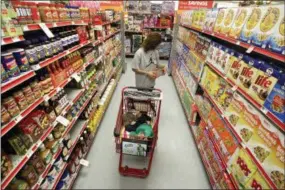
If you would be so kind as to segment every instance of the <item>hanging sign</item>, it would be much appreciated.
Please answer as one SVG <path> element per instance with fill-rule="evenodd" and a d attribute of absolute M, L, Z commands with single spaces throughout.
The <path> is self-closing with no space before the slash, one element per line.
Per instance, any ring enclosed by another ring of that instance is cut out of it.
<path fill-rule="evenodd" d="M 109 1 L 100 1 L 100 10 L 111 9 L 118 11 L 122 11 L 123 9 L 123 0 L 113 0 Z"/>
<path fill-rule="evenodd" d="M 187 10 L 198 9 L 204 8 L 207 9 L 211 9 L 213 6 L 213 2 L 212 0 L 204 1 L 193 1 L 183 0 L 179 0 L 178 10 L 185 10 L 183 11 Z"/>

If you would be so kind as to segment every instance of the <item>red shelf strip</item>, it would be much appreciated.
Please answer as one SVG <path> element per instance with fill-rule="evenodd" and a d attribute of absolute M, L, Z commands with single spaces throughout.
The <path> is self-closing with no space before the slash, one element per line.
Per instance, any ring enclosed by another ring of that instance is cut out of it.
<path fill-rule="evenodd" d="M 0 45 L 6 45 L 18 42 L 23 41 L 25 40 L 23 36 L 18 36 L 14 37 L 3 37 L 2 40 L 2 44 Z"/>

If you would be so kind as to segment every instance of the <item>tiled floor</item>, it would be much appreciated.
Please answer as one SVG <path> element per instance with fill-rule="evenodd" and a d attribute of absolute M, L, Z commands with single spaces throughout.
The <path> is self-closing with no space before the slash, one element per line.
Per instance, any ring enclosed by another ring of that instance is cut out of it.
<path fill-rule="evenodd" d="M 134 85 L 134 75 L 129 64 L 126 74 L 123 74 L 105 116 L 102 122 L 94 142 L 88 155 L 87 159 L 90 163 L 89 167 L 82 168 L 73 188 L 74 189 L 164 189 L 209 189 L 210 185 L 194 141 L 185 118 L 172 78 L 168 76 L 164 76 L 158 79 L 156 87 L 162 89 L 164 96 L 162 103 L 161 117 L 159 127 L 159 137 L 157 146 L 154 155 L 152 167 L 150 175 L 144 179 L 128 177 L 124 177 L 119 174 L 118 169 L 119 156 L 115 151 L 115 146 L 113 132 L 118 112 L 121 95 L 120 96 L 121 89 L 125 86 L 130 86 Z M 130 59 L 126 61 L 130 64 Z"/>

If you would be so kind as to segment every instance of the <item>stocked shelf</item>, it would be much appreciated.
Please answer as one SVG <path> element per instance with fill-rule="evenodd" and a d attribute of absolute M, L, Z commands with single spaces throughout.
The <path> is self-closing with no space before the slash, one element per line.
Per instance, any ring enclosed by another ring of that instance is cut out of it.
<path fill-rule="evenodd" d="M 51 28 L 67 26 L 78 25 L 88 25 L 89 21 L 87 20 L 78 20 L 74 21 L 66 21 L 50 23 L 45 23 L 33 24 L 29 24 L 25 25 L 22 27 L 24 32 L 30 31 L 39 30 L 41 29 L 40 24 L 43 24 L 47 26 L 45 27 Z"/>
<path fill-rule="evenodd" d="M 6 45 L 18 42 L 23 41 L 25 40 L 23 36 L 18 36 L 14 37 L 4 37 L 3 36 L 1 45 Z"/>
<path fill-rule="evenodd" d="M 63 52 L 53 57 L 47 59 L 43 61 L 36 65 L 33 65 L 31 66 L 33 70 L 38 70 L 49 65 L 50 64 L 71 53 L 76 51 L 85 46 L 91 43 L 91 41 L 89 40 L 87 41 L 82 43 L 71 48 L 70 49 Z"/>
<path fill-rule="evenodd" d="M 15 77 L 4 83 L 1 83 L 1 94 L 2 94 L 13 88 L 18 85 L 26 81 L 34 76 L 35 76 L 35 72 L 33 71 L 27 71 L 29 72 L 21 73 L 19 76 Z"/>
<path fill-rule="evenodd" d="M 120 32 L 120 30 L 119 30 L 117 31 L 116 31 L 104 37 L 102 37 L 102 41 L 105 41 L 112 37 Z"/>
<path fill-rule="evenodd" d="M 136 31 L 130 30 L 125 30 L 126 33 L 137 33 L 142 34 L 144 32 L 140 31 Z"/>
<path fill-rule="evenodd" d="M 102 23 L 103 27 L 105 25 L 116 23 L 120 21 L 122 19 L 116 19 L 112 21 L 104 22 Z"/>
<path fill-rule="evenodd" d="M 222 35 L 214 33 L 206 32 L 207 31 L 202 31 L 196 28 L 183 24 L 179 25 L 182 26 L 186 28 L 191 29 L 204 34 L 211 36 L 236 45 L 247 49 L 252 49 L 251 51 L 261 54 L 274 59 L 280 61 L 284 63 L 285 59 L 285 55 L 280 54 L 255 46 L 251 44 L 245 43 L 235 39 Z"/>
<path fill-rule="evenodd" d="M 171 27 L 169 26 L 156 26 L 152 27 L 144 27 L 144 29 L 171 29 Z"/>

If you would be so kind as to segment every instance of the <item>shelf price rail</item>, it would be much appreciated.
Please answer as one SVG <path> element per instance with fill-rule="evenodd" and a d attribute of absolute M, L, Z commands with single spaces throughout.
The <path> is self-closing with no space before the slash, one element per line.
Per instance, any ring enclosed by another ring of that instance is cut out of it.
<path fill-rule="evenodd" d="M 284 55 L 269 51 L 269 50 L 255 46 L 254 45 L 242 42 L 236 39 L 231 38 L 227 36 L 219 34 L 212 32 L 213 33 L 205 31 L 204 31 L 194 27 L 183 24 L 180 24 L 180 26 L 182 26 L 186 28 L 194 30 L 203 34 L 209 35 L 222 40 L 236 45 L 250 50 L 252 51 L 266 56 L 282 62 L 284 63 L 285 61 L 285 55 Z"/>

